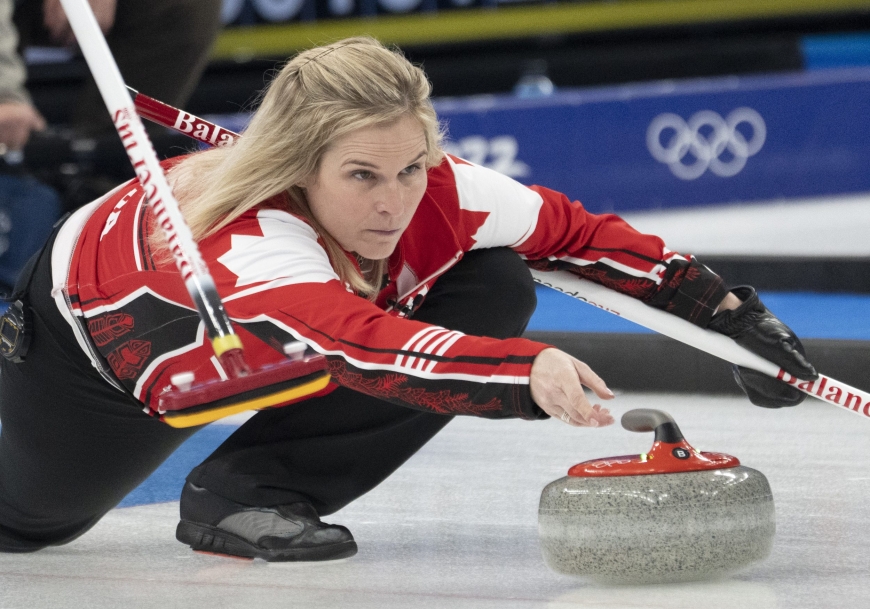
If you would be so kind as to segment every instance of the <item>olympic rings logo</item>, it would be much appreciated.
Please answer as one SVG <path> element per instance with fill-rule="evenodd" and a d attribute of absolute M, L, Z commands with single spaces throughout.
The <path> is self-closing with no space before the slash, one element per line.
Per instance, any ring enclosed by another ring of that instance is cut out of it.
<path fill-rule="evenodd" d="M 654 118 L 647 130 L 647 147 L 653 158 L 662 163 L 667 164 L 674 175 L 682 180 L 695 180 L 708 170 L 721 177 L 731 177 L 737 174 L 745 167 L 748 158 L 759 152 L 765 142 L 767 133 L 766 125 L 759 112 L 747 107 L 741 107 L 734 110 L 724 119 L 716 112 L 707 110 L 696 112 L 687 122 L 674 113 L 664 113 Z M 748 139 L 738 127 L 743 123 L 753 131 Z"/>

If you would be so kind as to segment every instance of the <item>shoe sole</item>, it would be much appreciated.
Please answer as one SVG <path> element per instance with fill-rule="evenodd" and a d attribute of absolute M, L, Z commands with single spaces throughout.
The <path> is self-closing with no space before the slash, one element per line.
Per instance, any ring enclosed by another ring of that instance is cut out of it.
<path fill-rule="evenodd" d="M 189 546 L 195 551 L 244 558 L 258 558 L 271 562 L 316 561 L 334 560 L 351 557 L 358 552 L 357 544 L 353 540 L 329 545 L 305 548 L 295 548 L 284 550 L 265 550 L 238 536 L 215 527 L 182 520 L 178 525 L 176 531 L 177 540 Z"/>

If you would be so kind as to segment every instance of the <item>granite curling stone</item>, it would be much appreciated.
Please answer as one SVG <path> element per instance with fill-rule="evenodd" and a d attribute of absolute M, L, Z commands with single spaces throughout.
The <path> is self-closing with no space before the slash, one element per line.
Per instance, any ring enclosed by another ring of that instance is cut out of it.
<path fill-rule="evenodd" d="M 769 485 L 763 473 L 744 466 L 734 457 L 720 453 L 698 452 L 688 444 L 670 414 L 658 410 L 638 409 L 627 412 L 620 421 L 625 429 L 638 432 L 655 431 L 654 447 L 646 454 L 591 460 L 573 466 L 566 476 L 544 487 L 539 505 L 539 533 L 544 560 L 551 569 L 564 574 L 582 576 L 606 584 L 641 584 L 694 581 L 722 576 L 765 558 L 770 552 L 775 531 L 774 503 Z"/>

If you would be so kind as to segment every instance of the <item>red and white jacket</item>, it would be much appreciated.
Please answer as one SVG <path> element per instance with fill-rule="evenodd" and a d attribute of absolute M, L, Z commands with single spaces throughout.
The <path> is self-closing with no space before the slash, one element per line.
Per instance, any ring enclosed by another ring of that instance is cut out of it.
<path fill-rule="evenodd" d="M 327 357 L 334 383 L 413 408 L 442 413 L 500 417 L 540 418 L 546 415 L 532 402 L 527 386 L 533 359 L 546 345 L 521 338 L 502 340 L 472 336 L 412 320 L 413 313 L 437 278 L 457 263 L 468 250 L 509 246 L 539 269 L 565 268 L 704 326 L 727 291 L 718 277 L 696 261 L 667 250 L 659 238 L 638 233 L 615 215 L 592 215 L 560 193 L 537 186 L 527 187 L 488 169 L 450 157 L 428 172 L 428 187 L 416 213 L 389 261 L 389 281 L 374 303 L 354 294 L 339 280 L 311 225 L 272 202 L 255 208 L 199 244 L 226 309 L 244 345 L 246 358 L 253 368 L 282 359 L 282 344 L 299 339 Z M 173 261 L 154 260 L 148 236 L 157 229 L 139 184 L 130 181 L 72 215 L 60 230 L 52 252 L 54 297 L 61 313 L 71 325 L 83 349 L 108 381 L 141 401 L 147 413 L 155 414 L 159 396 L 177 372 L 193 371 L 198 381 L 226 378 Z"/>

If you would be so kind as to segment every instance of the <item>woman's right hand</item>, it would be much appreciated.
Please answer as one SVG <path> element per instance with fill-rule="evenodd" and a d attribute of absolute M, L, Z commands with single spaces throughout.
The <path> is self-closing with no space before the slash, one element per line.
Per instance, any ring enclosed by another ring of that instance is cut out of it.
<path fill-rule="evenodd" d="M 611 399 L 615 396 L 607 387 L 603 380 L 594 373 L 588 365 L 555 348 L 549 348 L 540 352 L 534 361 L 530 376 L 530 388 L 532 397 L 536 404 L 549 415 L 571 425 L 595 427 L 610 425 L 614 420 L 609 411 L 598 404 L 592 405 L 585 395 L 583 386 L 589 387 L 600 399 Z"/>

